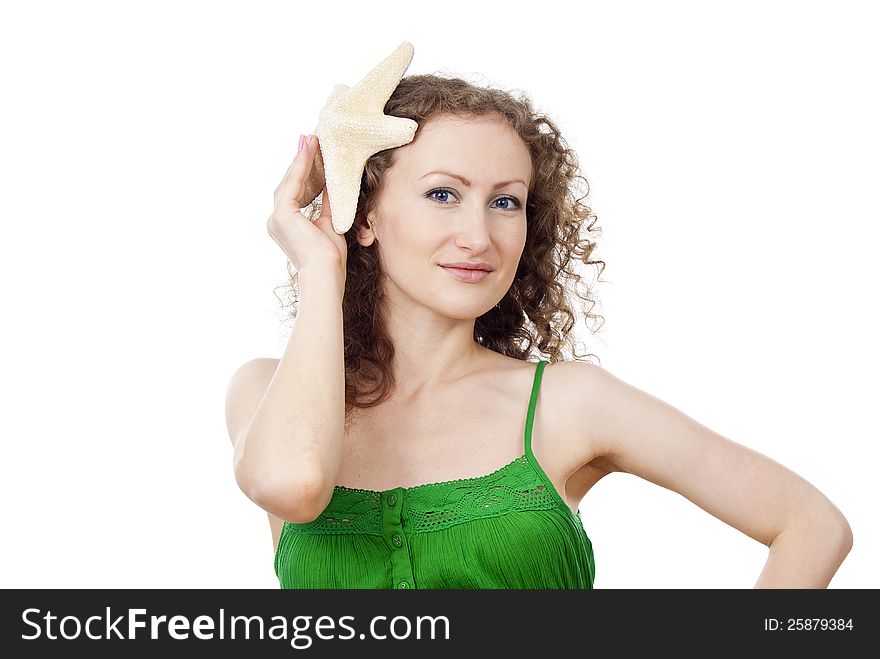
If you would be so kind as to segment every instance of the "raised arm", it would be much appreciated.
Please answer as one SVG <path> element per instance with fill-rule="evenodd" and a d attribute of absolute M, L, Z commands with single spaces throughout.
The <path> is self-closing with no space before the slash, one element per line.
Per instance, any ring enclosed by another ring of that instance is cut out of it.
<path fill-rule="evenodd" d="M 318 144 L 300 139 L 300 150 L 274 193 L 275 207 L 267 222 L 267 230 L 297 269 L 300 292 L 300 306 L 288 344 L 277 366 L 267 359 L 252 360 L 235 371 L 226 390 L 226 414 L 228 429 L 234 447 L 233 468 L 237 484 L 248 497 L 275 518 L 298 523 L 314 520 L 330 499 L 341 461 L 345 411 L 345 377 L 342 305 L 346 279 L 347 245 L 345 237 L 334 231 L 327 188 L 323 192 L 320 217 L 313 221 L 302 213 L 304 182 L 316 158 Z"/>

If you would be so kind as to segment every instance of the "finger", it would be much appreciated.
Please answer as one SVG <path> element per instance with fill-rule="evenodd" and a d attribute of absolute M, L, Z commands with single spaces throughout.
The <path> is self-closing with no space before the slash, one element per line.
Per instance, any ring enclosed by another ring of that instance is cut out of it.
<path fill-rule="evenodd" d="M 304 143 L 303 147 L 297 154 L 275 191 L 276 205 L 280 203 L 301 203 L 300 197 L 303 190 L 305 179 L 313 164 L 316 152 L 314 138 L 311 146 Z"/>
<path fill-rule="evenodd" d="M 289 196 L 292 192 L 289 187 L 291 183 L 296 184 L 297 182 L 301 183 L 311 164 L 308 152 L 304 143 L 303 147 L 297 153 L 284 175 L 281 181 L 275 189 L 276 198 L 282 191 Z"/>
<path fill-rule="evenodd" d="M 307 147 L 306 140 L 307 136 L 302 136 L 302 147 L 298 151 L 290 165 L 285 173 L 284 178 L 288 178 L 294 170 L 298 162 L 303 162 L 304 156 L 308 155 L 306 148 Z"/>

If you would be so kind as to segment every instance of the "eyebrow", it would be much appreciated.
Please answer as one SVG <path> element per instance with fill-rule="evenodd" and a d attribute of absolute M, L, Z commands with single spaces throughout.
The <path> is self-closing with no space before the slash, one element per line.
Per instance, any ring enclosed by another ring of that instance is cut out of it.
<path fill-rule="evenodd" d="M 424 178 L 432 174 L 443 174 L 460 180 L 465 186 L 470 187 L 472 182 L 463 176 L 448 172 L 439 170 L 435 170 L 427 173 L 419 178 Z M 520 182 L 528 189 L 528 184 L 521 179 L 512 179 L 502 182 L 496 183 L 493 189 L 497 189 L 514 182 Z"/>

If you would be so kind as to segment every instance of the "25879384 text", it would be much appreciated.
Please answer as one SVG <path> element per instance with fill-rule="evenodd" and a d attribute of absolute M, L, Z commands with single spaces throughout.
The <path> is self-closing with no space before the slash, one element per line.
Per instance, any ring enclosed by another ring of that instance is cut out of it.
<path fill-rule="evenodd" d="M 764 631 L 830 631 L 853 630 L 853 618 L 848 618 L 764 618 Z"/>

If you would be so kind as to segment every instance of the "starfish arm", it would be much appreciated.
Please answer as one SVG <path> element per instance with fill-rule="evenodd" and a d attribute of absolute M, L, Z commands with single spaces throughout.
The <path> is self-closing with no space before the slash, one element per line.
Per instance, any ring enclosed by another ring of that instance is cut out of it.
<path fill-rule="evenodd" d="M 341 110 L 356 111 L 363 108 L 370 108 L 381 114 L 385 104 L 388 100 L 409 66 L 413 57 L 414 51 L 413 45 L 407 41 L 403 41 L 397 49 L 376 66 L 344 95 L 337 100 Z"/>
<path fill-rule="evenodd" d="M 337 233 L 345 233 L 353 224 L 365 163 L 373 154 L 412 142 L 419 124 L 411 119 L 384 114 L 384 107 L 408 67 L 413 55 L 412 43 L 405 41 L 352 88 L 337 84 L 322 108 L 314 133 L 319 139 L 323 178 L 313 171 L 310 175 L 305 196 L 311 201 L 325 185 L 332 210 L 331 216 L 334 229 Z"/>

